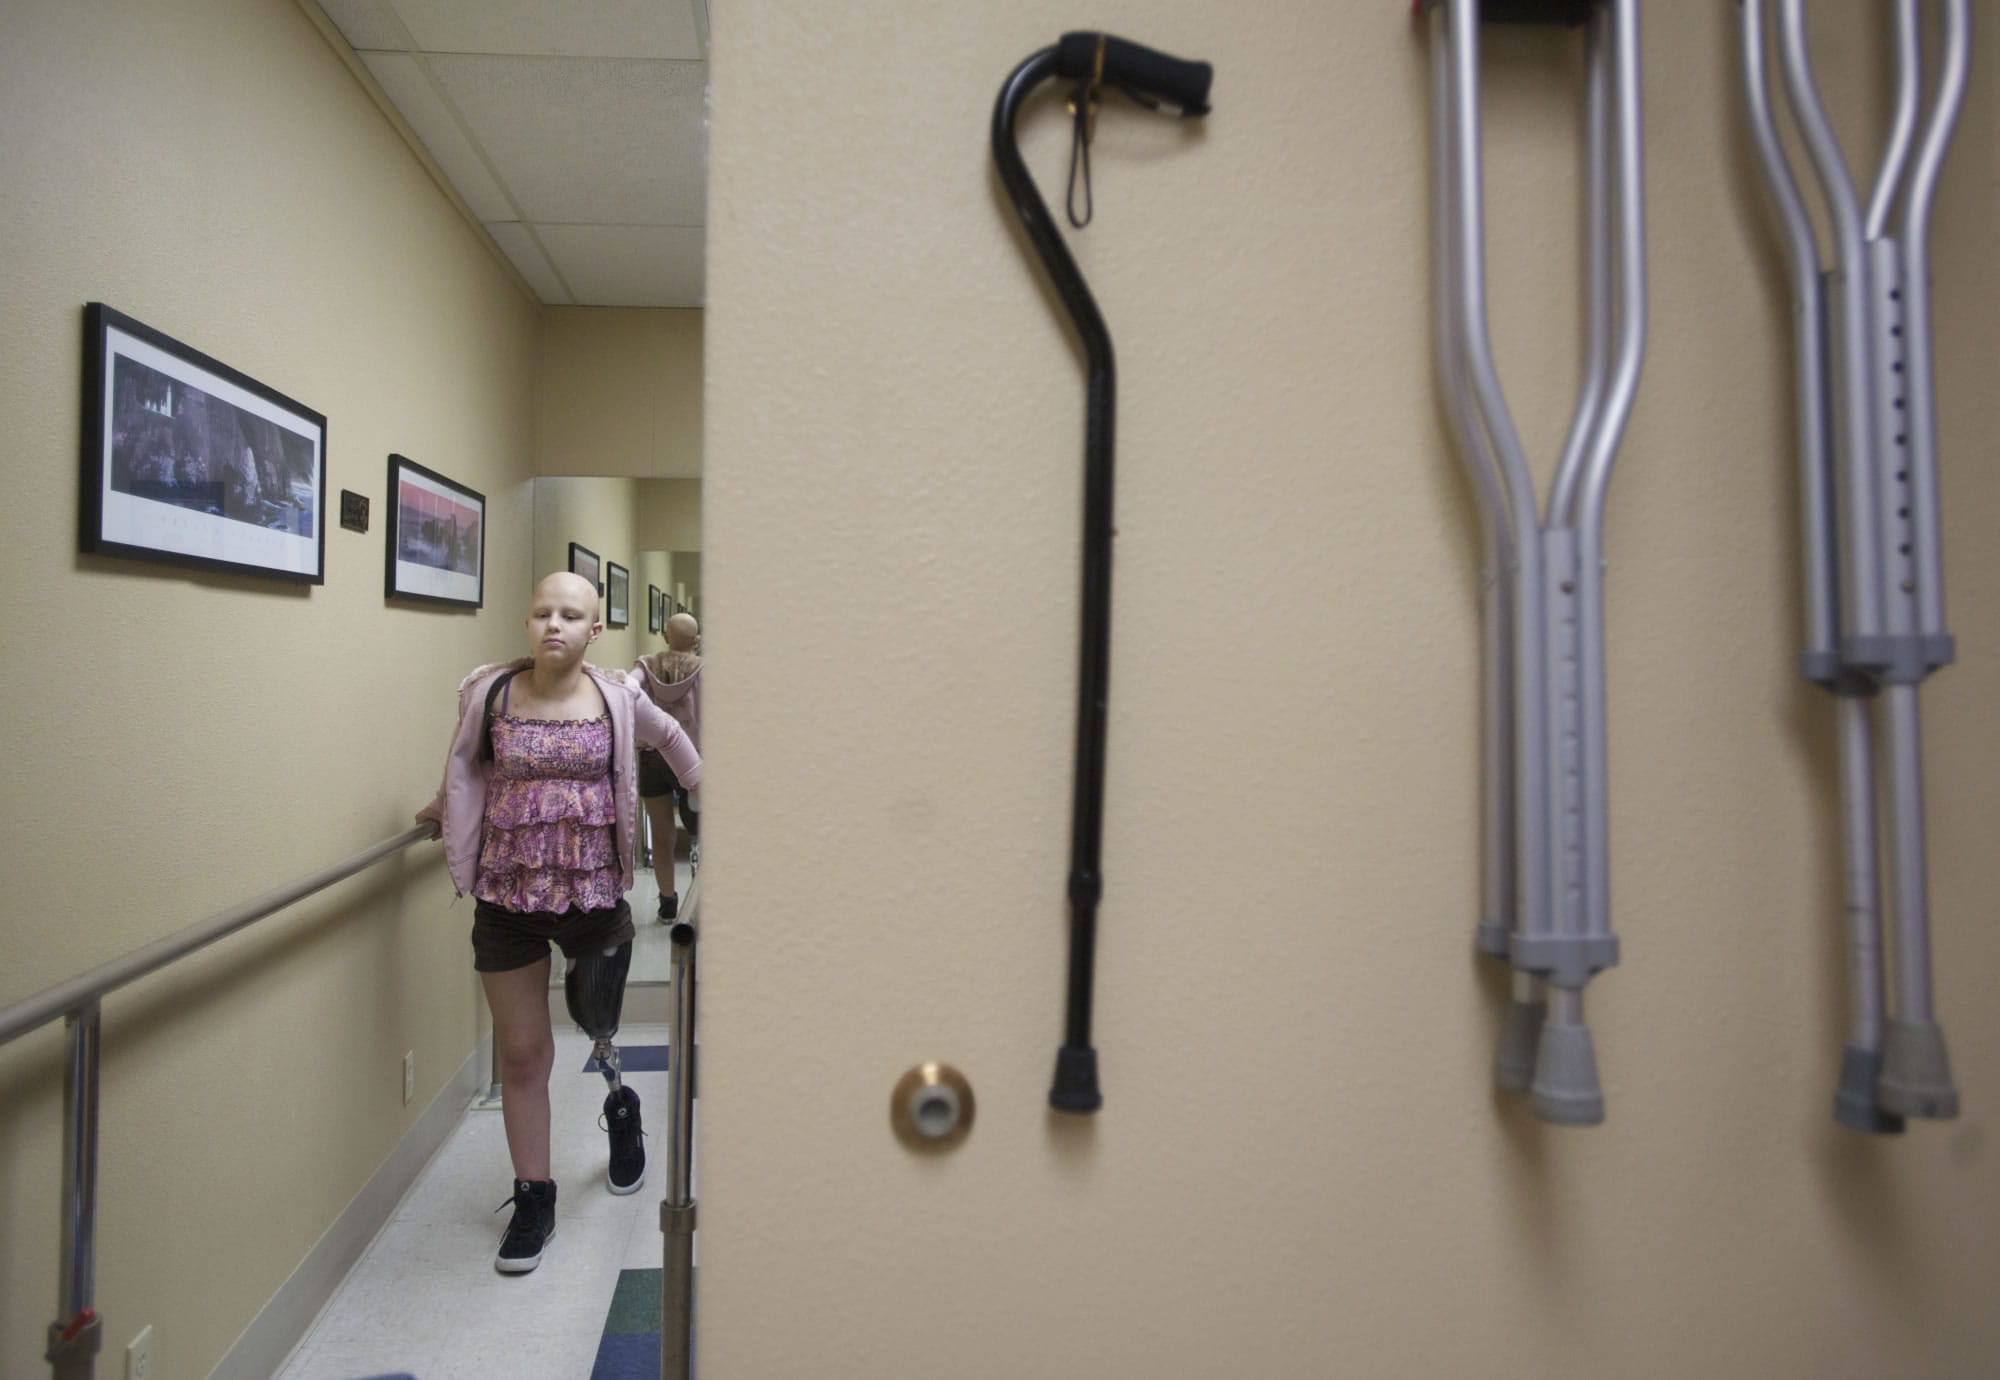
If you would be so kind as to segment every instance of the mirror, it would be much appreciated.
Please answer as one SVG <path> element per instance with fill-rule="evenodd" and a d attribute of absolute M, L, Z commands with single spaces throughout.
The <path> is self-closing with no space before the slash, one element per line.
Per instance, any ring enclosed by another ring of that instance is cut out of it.
<path fill-rule="evenodd" d="M 534 480 L 532 527 L 533 569 L 539 574 L 570 568 L 572 547 L 594 554 L 599 567 L 600 613 L 606 626 L 588 659 L 600 668 L 630 670 L 637 659 L 665 651 L 663 630 L 651 627 L 656 597 L 662 614 L 685 610 L 701 618 L 701 480 L 542 476 Z M 660 921 L 661 882 L 647 862 L 659 837 L 650 823 L 642 831 L 633 888 L 628 896 L 637 930 L 629 979 L 631 986 L 662 988 L 668 983 L 670 957 L 666 925 Z M 673 846 L 676 895 L 686 897 L 691 880 L 692 841 L 676 813 Z M 551 984 L 559 987 L 563 979 L 562 964 L 552 964 Z M 622 609 L 609 607 L 622 584 Z M 622 626 L 614 626 L 613 612 L 623 613 Z"/>

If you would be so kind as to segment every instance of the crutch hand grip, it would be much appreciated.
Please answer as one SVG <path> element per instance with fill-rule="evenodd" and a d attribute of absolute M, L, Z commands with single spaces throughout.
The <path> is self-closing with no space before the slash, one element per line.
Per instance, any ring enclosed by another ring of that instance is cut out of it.
<path fill-rule="evenodd" d="M 1063 35 L 1057 49 L 1057 74 L 1064 79 L 1087 82 L 1098 77 L 1103 83 L 1171 104 L 1184 116 L 1204 116 L 1209 110 L 1207 99 L 1214 72 L 1210 63 L 1178 59 L 1121 38 L 1089 32 L 1075 32 Z M 1098 67 L 1100 41 L 1103 45 L 1101 73 Z"/>

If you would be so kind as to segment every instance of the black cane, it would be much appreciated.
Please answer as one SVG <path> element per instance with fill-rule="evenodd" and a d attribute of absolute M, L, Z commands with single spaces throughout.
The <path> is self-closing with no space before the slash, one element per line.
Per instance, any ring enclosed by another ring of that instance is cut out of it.
<path fill-rule="evenodd" d="M 1094 1113 L 1102 1104 L 1091 1032 L 1096 910 L 1102 889 L 1100 862 L 1108 668 L 1113 490 L 1114 360 L 1106 325 L 1021 158 L 1015 134 L 1016 111 L 1033 88 L 1053 76 L 1076 82 L 1077 153 L 1087 164 L 1088 144 L 1102 87 L 1118 88 L 1149 108 L 1170 103 L 1183 116 L 1205 115 L 1212 70 L 1208 63 L 1182 61 L 1109 35 L 1079 32 L 1027 58 L 1005 81 L 996 102 L 991 143 L 999 176 L 1086 349 L 1088 361 L 1081 636 L 1069 895 L 1071 911 L 1067 1017 L 1049 1099 L 1053 1108 L 1070 1113 Z"/>

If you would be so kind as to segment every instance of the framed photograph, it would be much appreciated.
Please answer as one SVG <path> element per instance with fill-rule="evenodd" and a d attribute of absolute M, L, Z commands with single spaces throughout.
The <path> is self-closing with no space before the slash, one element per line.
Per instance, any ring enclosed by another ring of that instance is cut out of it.
<path fill-rule="evenodd" d="M 327 424 L 324 416 L 220 362 L 99 302 L 85 306 L 81 442 L 80 552 L 243 573 L 311 584 L 324 583 Z"/>
<path fill-rule="evenodd" d="M 664 626 L 664 616 L 662 604 L 663 594 L 659 587 L 649 584 L 648 591 L 649 606 L 648 621 L 648 631 L 654 633 L 660 633 Z"/>
<path fill-rule="evenodd" d="M 606 562 L 606 626 L 615 629 L 629 626 L 629 570 L 615 562 Z"/>
<path fill-rule="evenodd" d="M 604 589 L 600 579 L 600 563 L 598 554 L 572 541 L 569 545 L 569 570 L 589 581 L 594 589 L 601 595 Z"/>
<path fill-rule="evenodd" d="M 476 607 L 483 607 L 484 496 L 400 455 L 388 456 L 388 486 L 385 597 Z"/>

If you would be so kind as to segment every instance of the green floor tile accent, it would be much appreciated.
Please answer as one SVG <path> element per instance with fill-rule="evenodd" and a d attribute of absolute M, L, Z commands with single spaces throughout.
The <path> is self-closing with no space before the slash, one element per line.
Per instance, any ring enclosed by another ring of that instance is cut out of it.
<path fill-rule="evenodd" d="M 659 1333 L 662 1328 L 661 1296 L 663 1270 L 655 1269 L 624 1269 L 620 1274 L 604 1327 L 605 1334 Z"/>

